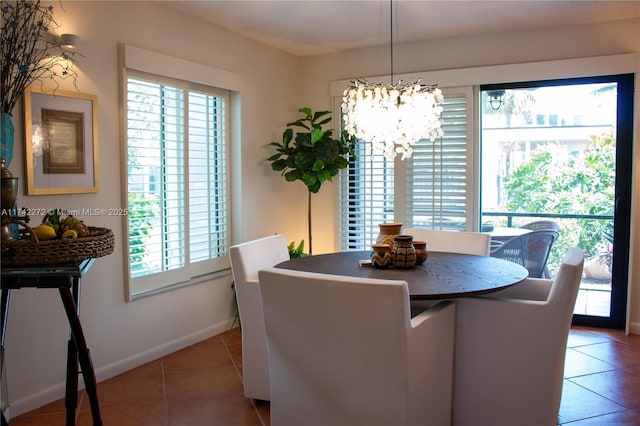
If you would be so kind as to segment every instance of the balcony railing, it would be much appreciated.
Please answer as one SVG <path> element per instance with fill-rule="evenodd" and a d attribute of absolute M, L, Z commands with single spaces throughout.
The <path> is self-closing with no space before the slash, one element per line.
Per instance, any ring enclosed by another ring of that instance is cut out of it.
<path fill-rule="evenodd" d="M 483 228 L 487 222 L 492 222 L 496 226 L 519 227 L 536 220 L 552 220 L 557 222 L 561 227 L 558 238 L 554 244 L 548 260 L 548 267 L 552 277 L 554 276 L 568 248 L 574 246 L 581 247 L 585 253 L 585 269 L 576 306 L 575 313 L 600 316 L 610 316 L 610 303 L 611 281 L 610 269 L 612 254 L 612 246 L 606 235 L 591 235 L 591 241 L 584 241 L 584 227 L 589 225 L 589 221 L 603 221 L 608 224 L 613 224 L 614 215 L 570 214 L 506 212 L 482 212 Z M 495 220 L 486 220 L 490 218 L 495 218 Z M 594 240 L 599 242 L 594 245 Z"/>
<path fill-rule="evenodd" d="M 556 219 L 582 219 L 605 220 L 614 220 L 614 215 L 596 215 L 574 214 L 558 214 L 519 212 L 483 212 L 482 215 L 483 219 L 486 217 L 506 217 L 506 226 L 513 227 L 513 218 L 533 218 Z"/>

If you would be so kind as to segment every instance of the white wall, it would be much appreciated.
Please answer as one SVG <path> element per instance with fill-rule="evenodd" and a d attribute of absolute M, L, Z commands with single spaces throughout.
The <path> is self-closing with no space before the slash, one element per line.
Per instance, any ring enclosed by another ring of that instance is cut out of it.
<path fill-rule="evenodd" d="M 266 143 L 280 138 L 286 123 L 298 117 L 297 109 L 302 106 L 318 109 L 330 109 L 329 81 L 388 73 L 388 49 L 372 48 L 346 53 L 304 58 L 295 58 L 151 3 L 141 2 L 76 2 L 64 1 L 64 13 L 55 12 L 63 31 L 81 36 L 81 50 L 87 56 L 78 66 L 80 91 L 98 95 L 101 191 L 96 194 L 49 196 L 19 196 L 19 205 L 34 208 L 66 208 L 73 209 L 122 207 L 121 142 L 118 137 L 118 79 L 117 44 L 124 43 L 238 73 L 243 77 L 241 140 L 241 177 L 234 180 L 243 210 L 234 219 L 242 225 L 242 235 L 235 235 L 235 241 L 243 241 L 274 233 L 284 234 L 289 241 L 306 239 L 306 188 L 300 183 L 288 183 L 270 168 L 265 159 L 270 153 Z M 122 219 L 115 217 L 84 218 L 87 224 L 112 228 L 116 238 L 116 253 L 98 260 L 83 282 L 81 318 L 98 378 L 102 380 L 141 363 L 226 329 L 233 315 L 230 288 L 230 276 L 132 302 L 125 302 L 123 238 Z M 398 73 L 634 52 L 640 52 L 640 22 L 636 20 L 610 24 L 459 39 L 449 39 L 398 47 L 396 67 Z M 14 416 L 63 395 L 67 325 L 57 293 L 45 290 L 19 290 L 12 293 L 7 334 L 7 360 L 10 400 Z M 313 199 L 314 254 L 336 249 L 336 186 L 326 185 Z M 640 272 L 634 270 L 633 319 L 640 325 Z M 23 150 L 17 148 L 11 170 L 17 176 L 24 177 Z M 23 123 L 17 110 L 15 121 L 18 137 Z M 634 247 L 637 260 L 640 249 L 636 240 Z M 59 11 L 59 2 L 52 5 Z"/>

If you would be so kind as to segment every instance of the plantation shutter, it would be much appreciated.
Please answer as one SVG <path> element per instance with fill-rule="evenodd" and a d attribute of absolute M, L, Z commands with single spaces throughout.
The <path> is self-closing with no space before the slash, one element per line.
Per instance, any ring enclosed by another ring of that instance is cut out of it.
<path fill-rule="evenodd" d="M 434 141 L 422 140 L 416 146 L 411 160 L 407 161 L 404 224 L 408 227 L 422 227 L 432 229 L 455 230 L 465 230 L 469 210 L 468 201 L 468 162 L 471 156 L 468 149 L 467 98 L 466 94 L 450 94 L 445 97 L 445 102 L 442 117 L 444 136 Z"/>
<path fill-rule="evenodd" d="M 228 267 L 227 252 L 229 243 L 227 157 L 227 115 L 228 91 L 208 87 L 201 90 L 199 86 L 160 77 L 135 74 L 127 78 L 127 169 L 129 257 L 130 285 L 134 294 L 149 292 L 158 288 L 187 282 L 191 279 Z"/>
<path fill-rule="evenodd" d="M 127 123 L 128 208 L 130 236 L 129 245 L 131 278 L 140 278 L 140 287 L 146 288 L 145 279 L 165 281 L 184 280 L 187 276 L 183 269 L 186 263 L 185 238 L 184 173 L 184 91 L 179 87 L 132 78 L 128 78 Z M 164 272 L 171 272 L 160 277 L 155 275 Z"/>
<path fill-rule="evenodd" d="M 226 121 L 226 97 L 191 91 L 189 97 L 189 207 L 190 263 L 206 261 L 225 255 L 227 250 L 229 233 L 227 216 L 228 206 L 226 167 L 227 162 Z M 191 269 L 197 269 L 194 264 Z"/>
<path fill-rule="evenodd" d="M 370 246 L 375 240 L 379 232 L 378 223 L 394 221 L 394 174 L 393 161 L 389 161 L 382 155 L 373 155 L 370 143 L 359 141 L 356 145 L 356 161 L 341 173 L 340 178 L 341 189 L 340 193 L 340 246 L 342 250 L 350 250 L 363 249 Z"/>
<path fill-rule="evenodd" d="M 445 101 L 442 117 L 444 136 L 434 141 L 422 140 L 417 143 L 411 159 L 390 161 L 380 155 L 372 156 L 370 143 L 359 141 L 356 145 L 356 159 L 340 175 L 339 226 L 341 250 L 368 250 L 379 233 L 378 223 L 401 221 L 405 227 L 423 227 L 437 229 L 451 229 L 464 230 L 472 209 L 469 180 L 472 161 L 470 113 L 471 109 L 471 87 L 458 90 L 443 90 Z"/>

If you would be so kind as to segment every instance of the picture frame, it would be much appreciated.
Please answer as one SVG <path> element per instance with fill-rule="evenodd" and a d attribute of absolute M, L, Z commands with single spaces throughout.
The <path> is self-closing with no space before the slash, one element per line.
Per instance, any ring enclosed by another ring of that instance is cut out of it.
<path fill-rule="evenodd" d="M 99 182 L 97 108 L 97 96 L 78 92 L 30 86 L 25 90 L 24 99 L 26 195 L 43 195 L 89 193 L 99 192 Z"/>

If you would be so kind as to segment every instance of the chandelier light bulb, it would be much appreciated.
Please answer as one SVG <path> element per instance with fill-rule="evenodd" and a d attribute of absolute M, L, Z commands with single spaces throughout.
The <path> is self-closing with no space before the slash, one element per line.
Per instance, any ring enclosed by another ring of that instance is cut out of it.
<path fill-rule="evenodd" d="M 382 154 L 391 161 L 400 153 L 403 160 L 412 157 L 414 145 L 420 140 L 428 138 L 432 141 L 443 135 L 441 124 L 442 105 L 444 101 L 441 90 L 434 86 L 424 86 L 416 82 L 406 85 L 401 82 L 395 85 L 371 84 L 365 81 L 355 81 L 352 86 L 345 89 L 341 106 L 344 128 L 350 136 L 367 141 L 371 143 L 374 154 Z"/>

